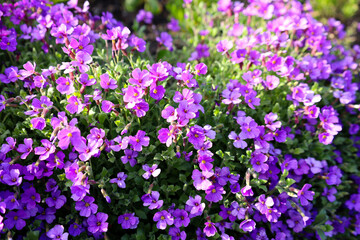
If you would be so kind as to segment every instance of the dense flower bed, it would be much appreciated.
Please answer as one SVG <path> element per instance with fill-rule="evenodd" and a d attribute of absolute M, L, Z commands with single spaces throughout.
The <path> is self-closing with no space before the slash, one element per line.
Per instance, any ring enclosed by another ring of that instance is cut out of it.
<path fill-rule="evenodd" d="M 165 27 L 152 25 L 153 14 L 141 9 L 131 31 L 108 12 L 96 17 L 89 12 L 89 3 L 77 7 L 77 1 L 54 5 L 46 0 L 22 0 L 14 3 L 10 1 L 0 4 L 0 182 L 0 238 L 17 239 L 264 239 L 356 239 L 360 233 L 359 116 L 359 71 L 360 46 L 347 49 L 341 44 L 345 34 L 342 23 L 330 18 L 326 26 L 311 17 L 311 6 L 297 1 L 270 1 L 252 0 L 247 4 L 222 0 L 212 4 L 199 1 L 184 0 L 179 7 L 175 2 L 167 4 L 169 11 L 176 14 Z"/>

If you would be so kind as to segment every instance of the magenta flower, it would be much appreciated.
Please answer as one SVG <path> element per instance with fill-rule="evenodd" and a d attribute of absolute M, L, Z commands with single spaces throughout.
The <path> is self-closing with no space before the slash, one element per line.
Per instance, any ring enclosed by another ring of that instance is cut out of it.
<path fill-rule="evenodd" d="M 158 132 L 158 138 L 161 143 L 166 143 L 166 146 L 169 147 L 176 138 L 176 133 L 177 135 L 178 130 L 175 126 L 171 125 L 170 124 L 169 129 L 165 128 L 160 129 Z"/>
<path fill-rule="evenodd" d="M 96 80 L 95 78 L 89 79 L 88 74 L 84 73 L 82 74 L 81 74 L 78 81 L 84 86 L 90 86 L 95 85 L 97 81 Z"/>
<path fill-rule="evenodd" d="M 67 110 L 72 114 L 78 113 L 76 114 L 78 114 L 82 112 L 84 108 L 84 103 L 83 105 L 80 99 L 79 100 L 76 96 L 72 96 L 68 99 L 68 103 L 70 103 L 66 106 L 66 110 Z"/>
<path fill-rule="evenodd" d="M 29 154 L 33 151 L 32 144 L 33 144 L 33 140 L 31 138 L 27 138 L 25 139 L 24 140 L 24 144 L 19 144 L 18 148 L 17 149 L 18 152 L 23 153 L 21 156 L 21 159 L 26 159 Z"/>
<path fill-rule="evenodd" d="M 30 124 L 31 123 L 33 128 L 38 130 L 42 130 L 46 127 L 46 123 L 45 119 L 41 117 L 36 117 L 38 118 L 34 118 L 30 120 Z"/>
<path fill-rule="evenodd" d="M 225 40 L 221 40 L 216 46 L 218 52 L 222 52 L 223 55 L 229 51 L 227 50 L 230 50 L 233 46 L 233 45 L 232 41 Z"/>
<path fill-rule="evenodd" d="M 108 228 L 108 223 L 105 221 L 108 219 L 108 215 L 105 213 L 99 212 L 95 215 L 91 215 L 87 220 L 88 227 L 88 231 L 94 234 L 98 232 L 107 232 Z"/>
<path fill-rule="evenodd" d="M 134 150 L 138 152 L 142 151 L 142 146 L 148 146 L 149 144 L 150 138 L 146 136 L 146 132 L 142 131 L 143 130 L 138 130 L 137 134 L 134 136 L 129 136 L 130 140 L 129 142 L 131 146 L 132 146 Z"/>
<path fill-rule="evenodd" d="M 128 103 L 133 102 L 137 102 L 144 94 L 143 90 L 141 89 L 136 88 L 130 85 L 127 89 L 123 99 L 124 99 L 124 102 Z"/>
<path fill-rule="evenodd" d="M 330 134 L 325 132 L 326 133 L 323 133 L 319 134 L 318 139 L 319 137 L 319 142 L 325 145 L 327 145 L 331 144 L 334 138 L 334 136 Z"/>
<path fill-rule="evenodd" d="M 149 110 L 149 105 L 145 100 L 141 99 L 140 98 L 139 102 L 135 103 L 134 107 L 132 109 L 136 110 L 135 111 L 136 116 L 140 118 L 141 117 L 145 116 L 147 111 Z M 125 107 L 131 107 L 128 105 L 132 105 L 130 104 L 129 104 Z"/>
<path fill-rule="evenodd" d="M 136 229 L 139 222 L 139 218 L 134 215 L 136 214 L 132 213 L 125 213 L 127 214 L 120 215 L 118 218 L 118 224 L 121 224 L 121 227 L 124 229 Z"/>
<path fill-rule="evenodd" d="M 68 94 L 68 95 L 72 94 L 75 90 L 73 81 L 68 78 L 62 77 L 58 78 L 56 81 L 57 85 L 58 84 L 56 88 L 61 94 Z"/>
<path fill-rule="evenodd" d="M 49 158 L 50 154 L 54 153 L 56 149 L 55 145 L 52 144 L 49 140 L 45 139 L 44 139 L 40 141 L 43 145 L 43 147 L 36 147 L 35 149 L 35 153 L 36 155 L 40 155 L 39 158 L 39 160 L 45 160 Z"/>
<path fill-rule="evenodd" d="M 172 225 L 174 223 L 174 219 L 172 215 L 168 212 L 166 210 L 162 210 L 162 211 L 155 213 L 155 214 L 153 218 L 154 221 L 158 223 L 156 225 L 158 229 L 160 229 L 164 230 L 167 226 L 168 224 L 169 226 Z"/>
<path fill-rule="evenodd" d="M 71 62 L 73 66 L 77 66 L 78 67 L 80 72 L 83 73 L 87 72 L 89 69 L 88 63 L 89 65 L 92 61 L 92 57 L 86 52 L 84 51 L 79 51 L 76 55 L 75 57 L 76 61 L 73 61 Z"/>
<path fill-rule="evenodd" d="M 35 64 L 35 61 L 33 65 L 29 60 L 28 62 L 23 65 L 23 66 L 25 70 L 20 70 L 19 73 L 21 75 L 20 79 L 22 79 L 22 80 L 34 74 L 35 74 L 36 62 Z"/>
<path fill-rule="evenodd" d="M 103 73 L 105 74 L 100 75 L 100 84 L 103 89 L 115 89 L 117 88 L 117 84 L 116 80 L 109 78 L 109 75 L 107 73 Z"/>
<path fill-rule="evenodd" d="M 70 142 L 75 146 L 79 145 L 82 141 L 81 138 L 80 131 L 78 128 L 74 127 L 69 127 L 71 128 L 66 128 L 61 130 L 58 134 L 57 136 L 59 140 L 58 144 L 58 148 L 59 147 L 63 150 L 67 149 L 70 143 Z"/>
<path fill-rule="evenodd" d="M 276 88 L 279 84 L 279 82 L 280 82 L 278 77 L 270 75 L 269 74 L 266 78 L 265 85 L 269 90 L 272 90 Z"/>
<path fill-rule="evenodd" d="M 103 100 L 101 104 L 101 108 L 103 112 L 108 113 L 110 113 L 115 105 L 110 101 L 104 100 Z"/>
<path fill-rule="evenodd" d="M 130 81 L 128 82 L 139 87 L 143 88 L 143 89 L 150 86 L 151 85 L 153 81 L 149 78 L 149 72 L 146 70 L 142 70 L 138 68 L 137 68 L 132 71 L 132 78 L 131 78 L 127 81 Z"/>
<path fill-rule="evenodd" d="M 206 74 L 208 69 L 206 65 L 204 63 L 201 63 L 197 64 L 194 68 L 196 76 L 197 75 L 204 75 Z"/>
<path fill-rule="evenodd" d="M 126 181 L 127 176 L 124 172 L 120 172 L 117 174 L 117 178 L 114 178 L 109 181 L 111 183 L 115 183 L 117 184 L 119 188 L 126 188 L 125 179 Z"/>
<path fill-rule="evenodd" d="M 158 101 L 162 99 L 163 98 L 165 93 L 165 88 L 161 85 L 159 85 L 150 89 L 150 96 L 156 100 Z"/>

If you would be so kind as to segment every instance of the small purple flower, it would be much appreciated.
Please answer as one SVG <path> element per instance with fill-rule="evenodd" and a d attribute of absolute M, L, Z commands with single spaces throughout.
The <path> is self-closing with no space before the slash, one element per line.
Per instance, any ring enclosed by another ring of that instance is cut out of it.
<path fill-rule="evenodd" d="M 60 195 L 62 191 L 58 190 L 51 193 L 51 197 L 48 197 L 45 202 L 50 207 L 55 207 L 55 209 L 59 209 L 65 204 L 67 199 L 66 198 L 64 195 Z"/>
<path fill-rule="evenodd" d="M 267 156 L 261 153 L 258 154 L 255 154 L 251 159 L 250 161 L 255 171 L 260 173 L 264 173 L 269 169 L 269 165 L 264 162 L 267 162 L 268 158 Z"/>
<path fill-rule="evenodd" d="M 21 156 L 21 159 L 26 159 L 29 154 L 33 151 L 32 144 L 33 144 L 33 140 L 31 138 L 27 138 L 25 139 L 24 140 L 24 144 L 19 144 L 18 148 L 17 149 L 18 152 L 23 153 Z"/>
<path fill-rule="evenodd" d="M 142 178 L 149 179 L 150 177 L 151 176 L 156 177 L 160 174 L 161 170 L 162 169 L 157 169 L 158 165 L 157 164 L 153 164 L 152 167 L 150 167 L 146 164 L 142 166 L 143 170 L 146 171 L 142 176 L 144 177 Z"/>
<path fill-rule="evenodd" d="M 168 224 L 169 226 L 172 225 L 174 223 L 174 219 L 172 215 L 168 212 L 166 210 L 162 210 L 162 211 L 155 213 L 155 214 L 153 218 L 154 221 L 158 223 L 156 225 L 158 229 L 160 229 L 164 230 L 167 226 Z"/>
<path fill-rule="evenodd" d="M 181 209 L 177 209 L 172 213 L 175 218 L 174 223 L 175 226 L 179 228 L 182 226 L 186 227 L 188 226 L 190 222 L 190 217 L 189 219 L 188 214 L 185 210 Z"/>
<path fill-rule="evenodd" d="M 43 145 L 43 147 L 36 147 L 35 149 L 35 153 L 36 155 L 40 155 L 39 158 L 39 160 L 45 160 L 49 158 L 50 154 L 54 153 L 56 149 L 55 145 L 52 144 L 49 140 L 45 139 L 44 139 L 40 141 Z"/>
<path fill-rule="evenodd" d="M 139 222 L 139 218 L 134 215 L 136 214 L 132 213 L 125 213 L 127 214 L 120 215 L 118 218 L 118 224 L 121 224 L 121 227 L 124 229 L 136 229 Z"/>
<path fill-rule="evenodd" d="M 337 191 L 335 187 L 329 189 L 325 187 L 324 189 L 324 193 L 323 191 L 322 196 L 326 196 L 328 200 L 328 201 L 333 202 L 336 200 L 336 196 L 334 195 L 338 192 Z"/>
<path fill-rule="evenodd" d="M 122 160 L 123 164 L 126 164 L 128 161 L 132 167 L 137 163 L 136 158 L 138 156 L 138 152 L 128 149 L 126 149 L 125 151 L 124 149 L 125 156 L 122 156 L 121 158 L 121 162 Z"/>
<path fill-rule="evenodd" d="M 4 222 L 5 226 L 7 229 L 11 229 L 15 226 L 17 230 L 20 230 L 24 228 L 26 224 L 25 220 L 27 216 L 26 212 L 23 210 L 22 210 L 15 211 L 11 211 L 4 216 L 7 218 Z"/>
<path fill-rule="evenodd" d="M 138 152 L 142 151 L 142 146 L 148 146 L 149 144 L 150 138 L 146 136 L 146 132 L 142 131 L 143 130 L 138 130 L 137 134 L 134 136 L 129 136 L 130 140 L 129 142 L 131 146 L 132 146 L 134 150 Z"/>
<path fill-rule="evenodd" d="M 202 213 L 205 208 L 205 203 L 203 203 L 202 204 L 201 199 L 202 201 L 201 196 L 197 195 L 194 198 L 190 196 L 189 195 L 189 200 L 187 200 L 186 204 L 186 208 L 189 209 L 191 215 L 189 216 L 193 215 L 197 216 L 202 214 Z"/>
<path fill-rule="evenodd" d="M 180 31 L 179 21 L 174 18 L 171 18 L 170 22 L 167 25 L 168 29 L 174 32 L 176 32 Z"/>
<path fill-rule="evenodd" d="M 305 184 L 302 189 L 298 191 L 297 195 L 300 201 L 301 205 L 305 206 L 309 204 L 308 200 L 309 201 L 312 201 L 315 194 L 313 191 L 309 191 L 309 189 L 313 186 L 310 184 Z"/>
<path fill-rule="evenodd" d="M 41 195 L 37 193 L 34 187 L 31 187 L 24 191 L 24 193 L 20 196 L 22 196 L 21 200 L 24 204 L 25 202 L 28 209 L 35 208 L 36 204 L 36 203 L 40 203 L 41 199 L 40 196 Z"/>
<path fill-rule="evenodd" d="M 99 212 L 95 215 L 91 215 L 87 220 L 88 227 L 88 231 L 94 234 L 98 232 L 107 232 L 108 228 L 108 223 L 105 221 L 108 219 L 108 215 L 105 213 Z"/>
<path fill-rule="evenodd" d="M 199 170 L 195 169 L 194 169 L 192 173 L 193 184 L 197 190 L 207 190 L 212 184 L 213 183 L 209 180 L 207 179 L 214 175 L 214 173 L 213 172 L 205 171 L 200 172 Z"/>
<path fill-rule="evenodd" d="M 103 100 L 102 103 L 101 107 L 102 111 L 106 113 L 110 113 L 112 110 L 114 106 L 114 105 L 111 101 Z"/>
<path fill-rule="evenodd" d="M 18 169 L 11 169 L 9 172 L 2 175 L 2 181 L 8 185 L 11 186 L 15 186 L 13 185 L 19 186 L 22 182 L 22 177 L 20 177 L 20 170 Z"/>
<path fill-rule="evenodd" d="M 42 130 L 46 127 L 46 123 L 45 119 L 41 117 L 36 117 L 38 118 L 34 118 L 30 120 L 30 124 L 31 123 L 33 128 L 35 129 Z"/>
<path fill-rule="evenodd" d="M 241 139 L 240 134 L 239 135 L 237 134 L 233 131 L 229 134 L 228 138 L 232 140 L 236 140 L 233 143 L 234 147 L 243 149 L 247 147 L 247 143 Z"/>
<path fill-rule="evenodd" d="M 106 90 L 107 89 L 115 89 L 117 88 L 117 84 L 116 80 L 109 78 L 109 75 L 107 73 L 103 73 L 105 74 L 100 75 L 100 84 L 102 88 Z"/>
<path fill-rule="evenodd" d="M 209 201 L 210 202 L 218 202 L 223 199 L 222 194 L 224 194 L 226 193 L 222 186 L 217 186 L 211 185 L 205 192 L 206 194 L 205 199 Z"/>
<path fill-rule="evenodd" d="M 98 206 L 94 203 L 95 199 L 94 198 L 89 196 L 85 196 L 82 201 L 77 201 L 75 206 L 75 210 L 80 211 L 80 216 L 87 217 L 88 217 L 92 214 L 94 214 L 97 212 L 98 208 Z"/>
<path fill-rule="evenodd" d="M 173 39 L 172 39 L 171 35 L 166 32 L 161 32 L 159 37 L 156 37 L 156 41 L 160 44 L 164 45 L 169 51 L 173 51 L 173 42 L 172 44 Z"/>
<path fill-rule="evenodd" d="M 181 231 L 180 228 L 175 227 L 171 227 L 169 230 L 169 235 L 172 236 L 171 240 L 184 240 L 186 239 L 186 235 L 185 231 Z"/>
<path fill-rule="evenodd" d="M 78 113 L 76 114 L 78 114 L 82 112 L 84 108 L 84 103 L 83 105 L 80 99 L 79 100 L 76 96 L 72 96 L 68 99 L 68 103 L 70 103 L 66 106 L 66 110 L 67 110 L 72 114 Z"/>
<path fill-rule="evenodd" d="M 146 194 L 141 197 L 144 206 L 149 206 L 149 209 L 157 209 L 161 208 L 163 204 L 163 200 L 159 200 L 159 196 L 160 196 L 159 192 L 155 191 L 153 191 L 149 194 Z"/>
<path fill-rule="evenodd" d="M 61 225 L 55 225 L 54 227 L 49 230 L 45 235 L 51 239 L 67 240 L 69 235 L 68 233 L 64 233 L 64 227 Z"/>
<path fill-rule="evenodd" d="M 68 78 L 62 77 L 61 77 L 57 79 L 56 82 L 58 85 L 57 84 L 56 88 L 61 94 L 68 94 L 68 95 L 72 94 L 75 90 L 73 81 Z"/>
<path fill-rule="evenodd" d="M 119 188 L 126 188 L 125 180 L 127 177 L 127 176 L 124 172 L 120 172 L 117 174 L 117 178 L 114 178 L 109 181 L 111 183 L 115 183 L 117 184 Z"/>
<path fill-rule="evenodd" d="M 231 41 L 225 40 L 221 40 L 216 46 L 218 52 L 222 52 L 223 55 L 229 51 L 227 50 L 230 50 L 233 46 L 233 42 Z"/>
<path fill-rule="evenodd" d="M 206 222 L 205 223 L 205 229 L 204 227 L 203 231 L 206 235 L 208 237 L 214 236 L 217 232 L 217 230 L 214 223 L 213 223 L 209 221 L 208 221 Z"/>
<path fill-rule="evenodd" d="M 239 226 L 239 228 L 246 232 L 251 232 L 256 228 L 256 224 L 252 219 L 248 219 L 243 221 L 242 221 Z"/>
<path fill-rule="evenodd" d="M 90 69 L 88 65 L 89 64 L 92 62 L 92 58 L 89 53 L 88 53 L 84 51 L 78 51 L 80 52 L 76 53 L 75 59 L 76 60 L 71 62 L 73 66 L 77 66 L 78 67 L 80 72 L 83 73 L 85 73 Z"/>

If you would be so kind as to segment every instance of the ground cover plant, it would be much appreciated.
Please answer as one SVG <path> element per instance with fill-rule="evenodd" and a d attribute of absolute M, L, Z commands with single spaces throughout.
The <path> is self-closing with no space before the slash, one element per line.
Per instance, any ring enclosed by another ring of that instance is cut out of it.
<path fill-rule="evenodd" d="M 342 24 L 332 18 L 324 25 L 311 16 L 311 4 L 294 1 L 268 1 L 252 0 L 245 3 L 226 0 L 204 2 L 195 0 L 174 1 L 166 6 L 171 15 L 167 26 L 152 25 L 153 14 L 144 10 L 139 11 L 133 26 L 125 26 L 106 11 L 99 16 L 91 15 L 87 1 L 82 7 L 75 1 L 57 4 L 42 0 L 4 1 L 0 6 L 0 219 L 1 239 L 322 239 L 357 239 L 360 233 L 359 116 L 359 46 L 347 47 L 341 44 L 346 34 Z"/>

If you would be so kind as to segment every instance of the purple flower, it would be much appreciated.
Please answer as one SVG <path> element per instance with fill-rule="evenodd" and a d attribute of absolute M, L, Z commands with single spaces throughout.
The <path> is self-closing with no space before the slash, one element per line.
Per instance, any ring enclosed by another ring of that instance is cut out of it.
<path fill-rule="evenodd" d="M 165 88 L 161 85 L 159 85 L 150 89 L 150 96 L 156 100 L 158 101 L 162 99 L 163 98 L 165 93 Z"/>
<path fill-rule="evenodd" d="M 187 134 L 188 139 L 190 143 L 191 143 L 199 149 L 201 148 L 204 143 L 206 136 L 203 128 L 197 125 L 190 127 L 190 131 Z"/>
<path fill-rule="evenodd" d="M 149 209 L 157 209 L 161 208 L 163 204 L 163 200 L 159 200 L 159 196 L 160 196 L 159 192 L 155 191 L 153 191 L 149 194 L 146 194 L 141 197 L 144 206 L 149 206 Z"/>
<path fill-rule="evenodd" d="M 205 199 L 209 201 L 210 202 L 218 202 L 223 199 L 222 194 L 224 194 L 226 193 L 222 186 L 211 185 L 205 192 L 206 194 Z"/>
<path fill-rule="evenodd" d="M 160 129 L 158 132 L 158 138 L 161 143 L 166 143 L 167 148 L 168 147 L 172 144 L 176 137 L 176 135 L 175 135 L 177 131 L 176 126 L 175 128 L 172 124 L 171 126 L 170 124 L 169 129 L 165 128 Z"/>
<path fill-rule="evenodd" d="M 78 113 L 77 114 L 81 113 L 84 108 L 84 103 L 83 105 L 80 99 L 79 100 L 76 96 L 72 96 L 68 99 L 68 103 L 70 103 L 66 106 L 66 110 L 67 110 L 72 114 Z"/>
<path fill-rule="evenodd" d="M 72 94 L 75 90 L 73 81 L 68 78 L 62 77 L 61 77 L 57 79 L 56 82 L 58 85 L 57 84 L 56 88 L 61 94 L 68 94 L 68 95 Z"/>
<path fill-rule="evenodd" d="M 185 210 L 181 209 L 177 209 L 172 213 L 175 218 L 174 223 L 175 226 L 179 228 L 182 226 L 186 227 L 188 226 L 190 222 L 190 217 L 189 219 L 188 214 Z"/>
<path fill-rule="evenodd" d="M 19 73 L 22 77 L 19 79 L 23 79 L 22 80 L 28 77 L 29 77 L 35 73 L 36 63 L 32 64 L 29 60 L 28 62 L 23 65 L 23 66 L 25 70 L 20 70 Z"/>
<path fill-rule="evenodd" d="M 129 142 L 131 146 L 132 146 L 134 150 L 139 152 L 142 151 L 142 146 L 148 146 L 149 144 L 150 138 L 146 136 L 146 132 L 142 131 L 143 130 L 138 130 L 137 134 L 134 136 L 129 136 L 130 140 Z"/>
<path fill-rule="evenodd" d="M 22 199 L 21 197 L 22 202 L 27 204 L 27 207 L 28 209 L 35 208 L 36 204 L 36 203 L 40 203 L 41 199 L 40 196 L 41 195 L 37 193 L 34 187 L 31 187 L 24 191 L 24 193 L 22 195 Z"/>
<path fill-rule="evenodd" d="M 217 232 L 217 230 L 215 226 L 216 225 L 209 221 L 207 222 L 205 222 L 205 229 L 204 227 L 203 231 L 206 235 L 208 237 L 214 236 Z"/>
<path fill-rule="evenodd" d="M 67 240 L 69 235 L 68 233 L 64 233 L 64 227 L 61 225 L 55 225 L 54 227 L 49 230 L 45 235 L 51 239 Z"/>
<path fill-rule="evenodd" d="M 98 232 L 107 232 L 108 228 L 108 223 L 105 221 L 108 219 L 108 215 L 105 213 L 99 212 L 95 215 L 91 215 L 87 220 L 88 227 L 88 231 L 94 234 Z"/>
<path fill-rule="evenodd" d="M 194 68 L 196 76 L 197 75 L 202 75 L 206 74 L 208 69 L 206 65 L 204 63 L 201 63 L 197 64 Z"/>
<path fill-rule="evenodd" d="M 258 125 L 254 120 L 249 117 L 246 117 L 245 121 L 241 124 L 241 127 L 242 131 L 239 136 L 240 136 L 240 139 L 250 139 L 258 137 L 260 133 L 260 130 L 258 129 Z"/>
<path fill-rule="evenodd" d="M 255 204 L 256 209 L 257 209 L 260 213 L 265 214 L 268 208 L 272 207 L 274 204 L 273 198 L 269 196 L 270 197 L 265 198 L 265 195 L 263 194 L 261 195 L 260 195 L 258 199 L 258 203 Z"/>
<path fill-rule="evenodd" d="M 142 89 L 134 87 L 130 85 L 129 84 L 128 88 L 127 88 L 123 98 L 124 102 L 129 103 L 133 102 L 137 102 L 141 99 L 144 94 L 144 91 Z"/>
<path fill-rule="evenodd" d="M 241 139 L 240 134 L 239 135 L 237 134 L 233 131 L 229 134 L 228 138 L 232 140 L 236 140 L 233 143 L 234 147 L 243 149 L 247 147 L 247 143 Z"/>
<path fill-rule="evenodd" d="M 255 171 L 260 173 L 264 173 L 269 169 L 269 165 L 264 162 L 267 162 L 268 158 L 267 156 L 261 153 L 257 154 L 254 154 L 250 161 Z"/>
<path fill-rule="evenodd" d="M 269 114 L 265 115 L 264 122 L 265 120 L 266 127 L 272 131 L 277 131 L 275 130 L 281 127 L 281 122 L 279 121 L 275 121 L 278 119 L 278 115 L 275 113 L 270 112 Z"/>
<path fill-rule="evenodd" d="M 333 202 L 337 199 L 336 198 L 335 194 L 337 193 L 337 189 L 334 187 L 329 189 L 325 187 L 324 189 L 324 193 L 323 191 L 322 196 L 326 196 L 328 200 L 328 201 Z"/>
<path fill-rule="evenodd" d="M 100 84 L 103 89 L 115 89 L 117 88 L 117 84 L 116 80 L 109 78 L 109 75 L 107 73 L 103 73 L 105 74 L 100 75 Z"/>
<path fill-rule="evenodd" d="M 325 132 L 326 133 L 323 133 L 319 134 L 318 139 L 319 137 L 319 142 L 325 145 L 328 145 L 332 143 L 334 136 L 330 134 Z"/>
<path fill-rule="evenodd" d="M 150 177 L 151 176 L 156 177 L 160 174 L 161 170 L 162 169 L 157 169 L 158 165 L 157 164 L 153 164 L 152 167 L 150 167 L 146 164 L 142 166 L 143 170 L 146 171 L 142 176 L 144 177 L 142 178 L 149 179 Z"/>
<path fill-rule="evenodd" d="M 114 105 L 111 101 L 103 100 L 101 104 L 102 104 L 101 107 L 102 111 L 106 113 L 110 113 L 112 110 L 114 106 Z"/>
<path fill-rule="evenodd" d="M 256 97 L 256 93 L 255 91 L 251 91 L 251 92 L 245 95 L 245 101 L 248 105 L 250 108 L 255 109 L 254 105 L 255 106 L 259 106 L 260 104 L 260 98 L 258 98 Z"/>
<path fill-rule="evenodd" d="M 205 203 L 203 203 L 202 204 L 201 199 L 202 201 L 201 196 L 197 195 L 196 194 L 195 198 L 189 196 L 189 200 L 187 200 L 186 205 L 186 209 L 190 209 L 187 211 L 190 211 L 190 218 L 191 216 L 192 215 L 197 216 L 202 214 L 202 213 L 205 208 Z"/>
<path fill-rule="evenodd" d="M 132 48 L 133 46 L 133 50 L 137 50 L 139 52 L 144 52 L 146 49 L 146 44 L 145 40 L 144 40 L 141 38 L 137 37 L 134 35 L 133 34 L 130 38 L 130 40 L 129 44 Z"/>
<path fill-rule="evenodd" d="M 209 180 L 207 179 L 214 175 L 214 173 L 213 172 L 205 171 L 200 172 L 199 170 L 195 169 L 194 169 L 192 173 L 193 184 L 197 190 L 207 190 L 212 184 L 213 183 Z"/>
<path fill-rule="evenodd" d="M 7 229 L 11 229 L 15 226 L 17 230 L 20 230 L 25 227 L 26 223 L 24 219 L 28 216 L 25 215 L 27 215 L 25 211 L 23 210 L 19 210 L 17 211 L 11 211 L 8 213 L 7 213 L 5 217 L 7 218 L 4 222 L 5 226 Z"/>
<path fill-rule="evenodd" d="M 252 219 L 248 219 L 243 221 L 242 221 L 239 226 L 239 228 L 246 232 L 251 232 L 256 228 L 256 224 Z"/>
<path fill-rule="evenodd" d="M 81 74 L 78 81 L 84 86 L 90 86 L 95 85 L 97 81 L 96 80 L 95 78 L 89 79 L 88 74 L 84 73 L 85 74 Z"/>
<path fill-rule="evenodd" d="M 166 210 L 162 210 L 162 211 L 155 213 L 155 214 L 153 218 L 154 221 L 158 223 L 156 225 L 158 229 L 160 229 L 164 230 L 167 226 L 168 224 L 169 226 L 172 225 L 174 223 L 174 219 L 172 215 L 168 212 Z"/>
<path fill-rule="evenodd" d="M 10 186 L 14 186 L 15 185 L 19 187 L 22 182 L 22 177 L 20 177 L 20 173 L 19 169 L 11 169 L 9 172 L 2 175 L 2 181 L 8 185 Z"/>
<path fill-rule="evenodd" d="M 18 152 L 23 153 L 21 156 L 21 159 L 26 159 L 29 154 L 33 151 L 32 144 L 33 144 L 33 140 L 30 138 L 25 138 L 24 140 L 24 144 L 19 144 L 18 148 L 17 149 Z"/>
<path fill-rule="evenodd" d="M 126 164 L 128 161 L 132 167 L 137 163 L 136 158 L 138 156 L 138 152 L 128 149 L 126 149 L 125 151 L 124 149 L 125 156 L 122 156 L 121 158 L 121 162 L 122 160 L 123 164 Z"/>
<path fill-rule="evenodd" d="M 246 186 L 241 189 L 241 194 L 246 197 L 253 196 L 254 194 L 252 190 L 251 186 Z"/>
<path fill-rule="evenodd" d="M 174 50 L 173 49 L 173 42 L 172 44 L 173 39 L 172 39 L 171 35 L 166 32 L 161 32 L 159 37 L 156 37 L 156 41 L 163 45 L 170 51 Z"/>
<path fill-rule="evenodd" d="M 168 29 L 174 32 L 180 31 L 179 21 L 174 18 L 171 18 L 170 22 L 167 25 Z"/>
<path fill-rule="evenodd" d="M 89 196 L 85 196 L 82 201 L 77 201 L 75 206 L 75 210 L 80 211 L 80 216 L 87 217 L 88 217 L 92 214 L 94 214 L 97 212 L 98 208 L 98 206 L 94 203 L 95 199 L 94 198 Z"/>
<path fill-rule="evenodd" d="M 171 240 L 184 240 L 186 239 L 186 235 L 185 231 L 181 231 L 179 228 L 175 227 L 171 227 L 170 229 L 169 227 L 169 235 L 172 236 Z"/>
<path fill-rule="evenodd" d="M 56 149 L 55 145 L 52 144 L 49 140 L 45 139 L 44 139 L 40 141 L 43 145 L 43 147 L 36 147 L 35 149 L 35 153 L 36 155 L 40 155 L 39 158 L 39 160 L 45 160 L 49 158 L 50 154 L 54 153 Z"/>
<path fill-rule="evenodd" d="M 311 201 L 313 200 L 313 196 L 316 194 L 312 191 L 308 191 L 311 187 L 313 185 L 309 184 L 305 184 L 302 189 L 298 191 L 297 195 L 300 201 L 301 205 L 305 206 L 309 204 L 308 200 Z"/>
<path fill-rule="evenodd" d="M 36 117 L 38 118 L 34 118 L 30 120 L 30 124 L 31 123 L 33 128 L 35 129 L 42 130 L 46 127 L 46 123 L 44 118 L 40 117 Z"/>
<path fill-rule="evenodd" d="M 293 210 L 291 211 L 289 211 L 289 213 L 290 219 L 286 220 L 286 222 L 290 228 L 292 228 L 294 232 L 298 233 L 302 231 L 305 226 L 305 224 L 303 218 L 297 211 Z"/>
<path fill-rule="evenodd" d="M 68 230 L 70 235 L 75 237 L 76 236 L 80 235 L 84 230 L 82 226 L 76 223 L 72 223 L 74 224 L 71 224 Z"/>
<path fill-rule="evenodd" d="M 73 66 L 77 66 L 78 67 L 80 72 L 82 73 L 86 73 L 89 69 L 89 66 L 86 64 L 90 64 L 92 62 L 92 58 L 89 53 L 88 53 L 84 51 L 78 51 L 80 52 L 76 53 L 75 59 L 76 60 L 71 62 Z"/>
<path fill-rule="evenodd" d="M 61 193 L 61 191 L 59 190 L 55 191 L 54 190 L 51 194 L 51 197 L 48 197 L 46 200 L 46 204 L 50 207 L 55 207 L 55 209 L 59 209 L 65 204 L 67 200 L 65 196 L 64 195 L 60 195 Z"/>
<path fill-rule="evenodd" d="M 134 215 L 136 214 L 132 213 L 125 213 L 127 214 L 120 215 L 118 218 L 118 224 L 122 224 L 121 225 L 123 229 L 136 229 L 139 222 L 139 218 Z"/>
<path fill-rule="evenodd" d="M 233 42 L 231 41 L 225 40 L 221 40 L 216 46 L 218 52 L 222 52 L 223 55 L 229 51 L 227 50 L 230 50 L 233 46 Z"/>
<path fill-rule="evenodd" d="M 109 181 L 111 183 L 115 183 L 117 184 L 119 188 L 126 188 L 125 180 L 127 177 L 127 176 L 124 172 L 120 172 L 117 174 L 117 178 L 114 178 Z"/>
<path fill-rule="evenodd" d="M 66 128 L 61 130 L 58 134 L 57 136 L 59 140 L 58 144 L 58 148 L 59 147 L 63 150 L 67 149 L 70 143 L 70 142 L 75 146 L 81 144 L 82 140 L 81 139 L 80 131 L 78 128 L 74 127 L 69 127 L 71 128 Z"/>

